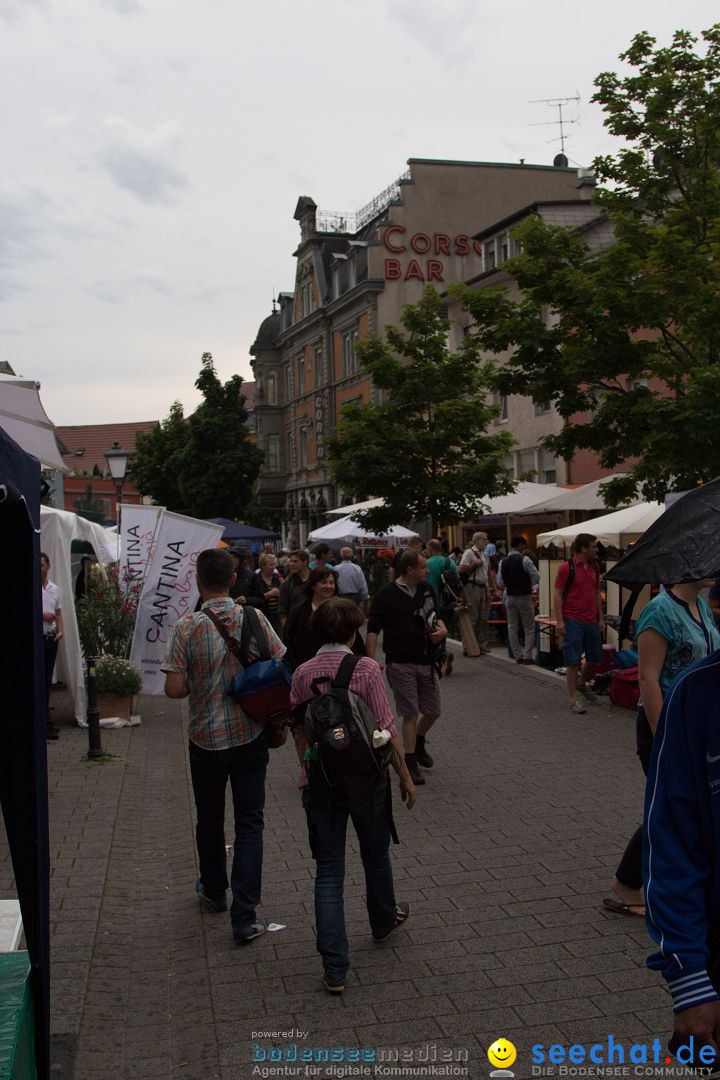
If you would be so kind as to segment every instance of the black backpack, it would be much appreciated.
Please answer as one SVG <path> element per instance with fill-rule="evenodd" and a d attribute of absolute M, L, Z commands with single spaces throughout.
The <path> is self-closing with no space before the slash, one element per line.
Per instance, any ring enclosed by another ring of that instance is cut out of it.
<path fill-rule="evenodd" d="M 445 557 L 445 561 L 444 568 L 440 574 L 438 582 L 438 606 L 441 612 L 452 608 L 460 601 L 462 592 L 462 585 L 458 575 L 452 569 L 452 563 L 449 557 Z"/>
<path fill-rule="evenodd" d="M 311 688 L 314 696 L 308 704 L 305 713 L 305 733 L 308 746 L 305 757 L 305 765 L 311 789 L 353 809 L 362 809 L 384 784 L 390 826 L 394 842 L 398 843 L 391 811 L 391 790 L 388 770 L 394 751 L 389 741 L 377 750 L 373 746 L 373 735 L 378 729 L 377 721 L 366 703 L 349 689 L 354 669 L 361 658 L 349 653 L 343 659 L 335 677 L 321 676 L 312 681 Z M 326 690 L 319 690 L 322 683 L 329 684 Z"/>

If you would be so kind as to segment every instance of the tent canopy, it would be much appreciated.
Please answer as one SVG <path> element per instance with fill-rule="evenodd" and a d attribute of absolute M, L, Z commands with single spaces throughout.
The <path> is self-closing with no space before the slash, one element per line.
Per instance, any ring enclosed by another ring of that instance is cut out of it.
<path fill-rule="evenodd" d="M 668 584 L 702 580 L 720 575 L 720 479 L 715 479 L 684 494 L 666 508 L 663 514 L 647 530 L 641 539 L 608 573 L 609 579 L 626 587 L 635 588 L 645 584 Z"/>
<path fill-rule="evenodd" d="M 374 498 L 365 501 L 340 507 L 327 511 L 327 516 L 339 517 L 349 517 L 357 512 L 376 508 L 384 505 L 384 499 L 380 498 Z"/>
<path fill-rule="evenodd" d="M 260 541 L 272 541 L 281 539 L 281 535 L 271 530 L 258 528 L 226 518 L 216 518 L 204 519 L 214 524 L 222 525 L 224 529 L 221 539 L 226 542 L 234 542 L 251 544 Z"/>
<path fill-rule="evenodd" d="M 599 479 L 575 488 L 562 488 L 556 489 L 556 494 L 539 501 L 537 507 L 531 506 L 525 508 L 526 512 L 557 511 L 581 511 L 606 510 L 606 505 L 600 493 L 601 486 L 624 474 L 617 474 Z M 630 505 L 636 505 L 644 500 L 637 498 L 631 501 Z"/>
<path fill-rule="evenodd" d="M 401 526 L 393 526 L 380 535 L 364 529 L 349 517 L 346 517 L 328 524 L 312 532 L 309 537 L 310 542 L 329 541 L 346 544 L 360 544 L 366 546 L 376 546 L 391 545 L 397 542 L 403 543 L 419 534 Z"/>
<path fill-rule="evenodd" d="M 54 427 L 42 405 L 39 394 L 40 384 L 34 380 L 0 374 L 0 427 L 27 453 L 37 458 L 43 467 L 64 472 L 69 471 L 62 458 Z"/>
<path fill-rule="evenodd" d="M 527 481 L 520 481 L 513 492 L 495 497 L 487 497 L 482 500 L 487 507 L 486 516 L 504 515 L 528 512 L 528 508 L 537 505 L 532 512 L 542 512 L 545 503 L 558 494 L 562 489 L 554 484 L 543 484 Z"/>
<path fill-rule="evenodd" d="M 627 537 L 642 535 L 663 513 L 665 508 L 662 504 L 654 502 L 644 503 L 625 508 L 563 528 L 546 532 L 538 535 L 537 540 L 538 545 L 557 544 L 570 544 L 579 533 L 589 533 L 597 537 L 602 543 L 619 547 Z"/>
<path fill-rule="evenodd" d="M 67 686 L 73 703 L 76 721 L 82 725 L 86 725 L 86 697 L 84 681 L 84 669 L 74 602 L 74 592 L 71 567 L 71 548 L 73 540 L 85 540 L 92 546 L 100 563 L 118 560 L 119 538 L 117 534 L 74 513 L 43 506 L 40 511 L 41 547 L 50 559 L 49 577 L 59 587 L 61 608 L 63 613 L 64 633 L 58 650 L 57 669 L 59 676 Z"/>

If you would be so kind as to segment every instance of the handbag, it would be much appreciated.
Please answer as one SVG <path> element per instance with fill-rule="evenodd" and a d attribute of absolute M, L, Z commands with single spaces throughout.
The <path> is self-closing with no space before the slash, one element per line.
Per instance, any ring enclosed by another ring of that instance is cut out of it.
<path fill-rule="evenodd" d="M 267 728 L 269 748 L 277 748 L 285 744 L 291 711 L 290 700 L 290 690 L 291 678 L 287 668 L 281 660 L 273 659 L 257 614 L 253 607 L 243 606 L 243 619 L 240 641 L 229 632 L 226 624 L 211 610 L 202 611 L 214 624 L 225 641 L 227 648 L 242 665 L 243 669 L 233 677 L 230 691 L 249 718 Z M 249 656 L 251 637 L 255 642 L 260 657 L 254 661 Z"/>

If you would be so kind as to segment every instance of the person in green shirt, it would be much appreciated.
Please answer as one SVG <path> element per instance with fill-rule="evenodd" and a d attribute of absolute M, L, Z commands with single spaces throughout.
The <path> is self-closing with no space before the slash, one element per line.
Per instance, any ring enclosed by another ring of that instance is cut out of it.
<path fill-rule="evenodd" d="M 457 564 L 450 558 L 443 554 L 441 542 L 437 539 L 432 539 L 427 542 L 426 548 L 427 554 L 427 574 L 426 581 L 431 587 L 435 597 L 438 614 L 446 626 L 450 625 L 455 604 L 455 598 L 450 596 L 442 578 L 443 572 L 448 571 L 453 575 L 454 590 L 459 598 L 462 590 Z M 445 676 L 449 676 L 452 672 L 454 654 L 446 648 L 442 657 L 443 666 L 442 671 Z"/>

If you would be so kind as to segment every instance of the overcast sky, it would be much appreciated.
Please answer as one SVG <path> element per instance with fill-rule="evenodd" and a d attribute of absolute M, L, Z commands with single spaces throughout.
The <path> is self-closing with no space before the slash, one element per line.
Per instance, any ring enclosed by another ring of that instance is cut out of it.
<path fill-rule="evenodd" d="M 299 194 L 311 195 L 322 210 L 356 211 L 401 173 L 409 156 L 551 164 L 557 149 L 554 127 L 530 127 L 557 114 L 533 99 L 580 95 L 566 153 L 574 164 L 585 165 L 615 144 L 603 131 L 601 111 L 589 101 L 597 72 L 619 69 L 618 55 L 641 28 L 665 44 L 679 26 L 698 32 L 717 20 L 717 4 L 708 0 L 605 0 L 600 4 L 572 0 L 352 0 L 275 0 L 261 4 L 238 0 L 0 0 L 3 120 L 0 174 L 0 355 L 18 373 L 39 379 L 46 411 L 58 425 L 164 418 L 176 398 L 190 411 L 198 401 L 194 385 L 203 351 L 211 351 L 223 380 L 236 371 L 250 379 L 249 350 L 260 322 L 271 310 L 272 291 L 292 289 L 298 228 L 292 217 Z"/>

